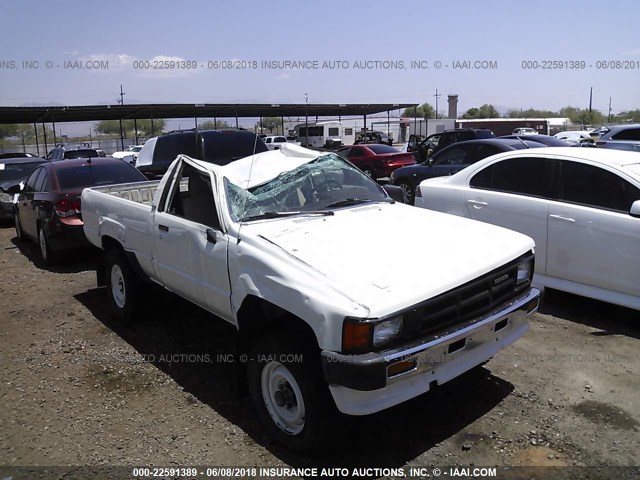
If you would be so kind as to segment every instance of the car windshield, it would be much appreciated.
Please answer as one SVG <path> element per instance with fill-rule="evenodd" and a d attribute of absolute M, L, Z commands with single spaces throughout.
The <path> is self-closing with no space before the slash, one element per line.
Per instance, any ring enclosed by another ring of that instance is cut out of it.
<path fill-rule="evenodd" d="M 331 209 L 341 207 L 370 202 L 388 202 L 392 201 L 380 186 L 359 170 L 352 166 L 334 153 L 321 156 L 292 170 L 282 173 L 270 181 L 246 190 L 236 185 L 225 177 L 225 184 L 230 212 L 235 221 L 246 221 L 273 216 L 312 213 L 332 213 Z"/>
<path fill-rule="evenodd" d="M 5 183 L 12 181 L 16 181 L 16 183 L 26 179 L 43 161 L 36 162 L 18 163 L 2 163 L 0 160 L 0 182 Z"/>
<path fill-rule="evenodd" d="M 97 163 L 87 164 L 70 167 L 56 169 L 59 184 L 62 190 L 72 189 L 95 186 L 144 181 L 146 179 L 142 174 L 125 162 L 103 164 Z"/>
<path fill-rule="evenodd" d="M 370 145 L 368 148 L 374 152 L 376 154 L 398 153 L 400 152 L 396 149 L 390 146 L 384 145 Z"/>

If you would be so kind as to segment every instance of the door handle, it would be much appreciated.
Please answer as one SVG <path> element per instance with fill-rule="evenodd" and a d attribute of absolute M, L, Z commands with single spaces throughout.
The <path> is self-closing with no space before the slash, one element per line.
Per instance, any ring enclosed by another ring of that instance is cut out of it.
<path fill-rule="evenodd" d="M 552 214 L 548 216 L 553 219 L 562 221 L 570 223 L 575 223 L 575 219 L 567 217 L 562 216 L 560 215 Z"/>
<path fill-rule="evenodd" d="M 472 204 L 474 208 L 479 209 L 480 209 L 488 205 L 488 203 L 486 202 L 474 200 L 467 200 L 467 203 Z"/>
<path fill-rule="evenodd" d="M 159 224 L 158 226 L 159 230 L 166 232 L 168 232 L 169 231 L 169 227 L 165 226 L 166 225 Z"/>

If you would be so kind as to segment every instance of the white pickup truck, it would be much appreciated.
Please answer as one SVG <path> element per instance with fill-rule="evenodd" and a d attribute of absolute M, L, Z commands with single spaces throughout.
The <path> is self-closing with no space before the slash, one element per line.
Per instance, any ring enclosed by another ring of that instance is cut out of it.
<path fill-rule="evenodd" d="M 263 140 L 265 144 L 269 150 L 276 150 L 287 144 L 293 144 L 300 145 L 300 142 L 290 141 L 284 136 L 275 135 L 264 136 Z"/>
<path fill-rule="evenodd" d="M 539 292 L 530 286 L 534 268 L 533 241 L 527 236 L 495 226 L 394 202 L 380 186 L 338 155 L 287 145 L 276 151 L 264 152 L 221 166 L 179 155 L 160 181 L 84 189 L 82 196 L 84 230 L 89 240 L 104 251 L 104 266 L 98 271 L 99 285 L 105 285 L 111 308 L 121 319 L 132 320 L 144 310 L 141 293 L 146 282 L 155 282 L 237 326 L 241 371 L 261 423 L 278 441 L 293 449 L 312 449 L 345 426 L 331 416 L 371 414 L 413 398 L 481 364 L 523 335 L 528 327 L 527 317 L 538 309 Z M 398 233 L 410 226 L 420 245 L 412 249 L 397 243 Z"/>

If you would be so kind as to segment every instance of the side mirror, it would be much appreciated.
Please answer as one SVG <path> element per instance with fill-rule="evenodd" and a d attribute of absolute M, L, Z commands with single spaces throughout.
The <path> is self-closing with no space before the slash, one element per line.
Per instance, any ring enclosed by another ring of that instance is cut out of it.
<path fill-rule="evenodd" d="M 633 217 L 640 218 L 640 200 L 636 200 L 631 206 L 630 210 L 629 214 Z"/>
<path fill-rule="evenodd" d="M 215 244 L 217 241 L 217 236 L 215 231 L 211 228 L 207 228 L 206 232 L 207 242 Z"/>
<path fill-rule="evenodd" d="M 22 182 L 21 184 L 14 185 L 10 187 L 5 192 L 11 195 L 17 194 L 21 192 L 23 187 L 23 186 Z"/>

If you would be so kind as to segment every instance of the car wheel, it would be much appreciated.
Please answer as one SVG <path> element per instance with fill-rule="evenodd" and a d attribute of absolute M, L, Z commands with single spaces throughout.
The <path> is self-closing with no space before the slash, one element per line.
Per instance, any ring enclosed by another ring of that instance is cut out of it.
<path fill-rule="evenodd" d="M 376 180 L 376 176 L 374 170 L 368 167 L 367 167 L 363 169 L 363 173 L 367 174 L 366 175 L 374 180 Z"/>
<path fill-rule="evenodd" d="M 105 262 L 105 269 L 108 300 L 112 311 L 119 320 L 129 323 L 135 319 L 143 302 L 141 298 L 142 290 L 141 280 L 133 270 L 127 260 L 121 252 L 116 249 L 111 249 L 106 253 Z"/>
<path fill-rule="evenodd" d="M 21 225 L 19 220 L 19 216 L 17 212 L 15 210 L 14 212 L 14 223 L 16 234 L 17 241 L 20 242 L 23 240 L 23 233 Z"/>
<path fill-rule="evenodd" d="M 410 205 L 414 205 L 415 196 L 415 192 L 413 187 L 407 182 L 402 181 L 398 185 L 402 191 L 403 199 L 403 203 Z"/>
<path fill-rule="evenodd" d="M 337 443 L 346 429 L 344 422 L 339 420 L 339 414 L 322 376 L 319 350 L 301 346 L 300 338 L 279 330 L 259 338 L 250 351 L 247 378 L 250 396 L 259 421 L 266 430 L 276 441 L 290 449 L 303 452 L 326 448 Z"/>
<path fill-rule="evenodd" d="M 55 263 L 56 258 L 51 248 L 51 246 L 46 234 L 44 228 L 38 227 L 38 242 L 40 249 L 41 256 L 43 261 L 46 265 L 51 265 Z"/>

